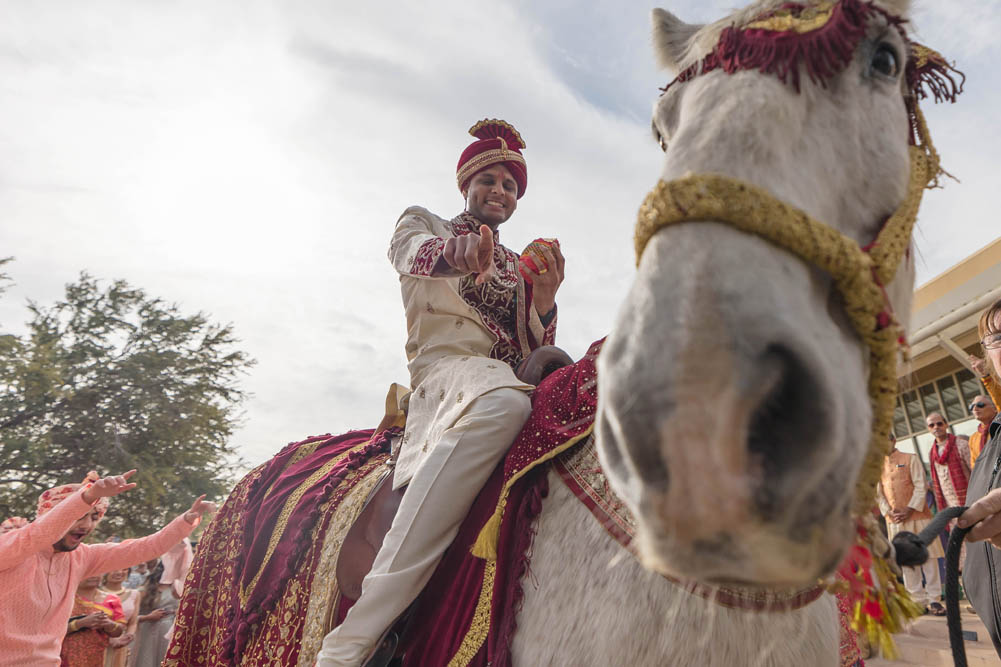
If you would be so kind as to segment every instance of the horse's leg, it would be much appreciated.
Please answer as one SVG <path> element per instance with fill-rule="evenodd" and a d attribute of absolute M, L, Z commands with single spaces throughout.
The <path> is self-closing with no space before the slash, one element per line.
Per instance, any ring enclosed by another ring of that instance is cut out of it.
<path fill-rule="evenodd" d="M 655 573 L 645 570 L 638 561 L 609 535 L 555 473 L 549 473 L 550 493 L 542 509 L 530 570 L 523 583 L 525 593 L 512 648 L 514 667 L 533 665 L 696 665 L 708 667 L 755 666 L 836 667 L 839 654 L 839 626 L 834 598 L 826 595 L 802 609 L 777 613 L 752 612 L 728 609 L 689 593 Z"/>

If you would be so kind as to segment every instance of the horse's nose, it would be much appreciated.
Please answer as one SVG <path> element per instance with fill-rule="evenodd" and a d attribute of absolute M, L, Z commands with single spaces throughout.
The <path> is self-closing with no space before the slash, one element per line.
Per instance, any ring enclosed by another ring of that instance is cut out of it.
<path fill-rule="evenodd" d="M 801 478 L 796 473 L 817 465 L 818 444 L 825 441 L 824 434 L 829 433 L 828 412 L 825 408 L 826 399 L 816 374 L 806 357 L 785 343 L 775 342 L 767 346 L 756 362 L 750 366 L 750 372 L 759 378 L 755 393 L 757 403 L 751 410 L 745 435 L 748 463 L 752 472 L 752 496 L 756 511 L 763 519 L 771 519 L 787 508 L 783 480 Z"/>
<path fill-rule="evenodd" d="M 757 344 L 745 338 L 739 351 L 683 355 L 675 368 L 675 382 L 658 389 L 648 388 L 644 395 L 620 396 L 621 385 L 610 387 L 603 398 L 624 408 L 606 410 L 599 416 L 597 433 L 604 464 L 615 478 L 630 481 L 631 490 L 663 504 L 660 512 L 677 537 L 721 534 L 734 528 L 733 522 L 790 518 L 806 495 L 800 483 L 815 479 L 814 472 L 826 468 L 824 445 L 830 434 L 829 396 L 824 389 L 808 345 L 802 345 L 772 329 L 773 336 L 748 334 Z"/>

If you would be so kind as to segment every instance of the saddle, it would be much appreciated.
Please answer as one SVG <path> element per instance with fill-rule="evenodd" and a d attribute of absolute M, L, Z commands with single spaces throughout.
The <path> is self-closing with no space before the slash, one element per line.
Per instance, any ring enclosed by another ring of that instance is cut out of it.
<path fill-rule="evenodd" d="M 351 600 L 357 600 L 361 595 L 362 581 L 371 569 L 375 558 L 392 523 L 405 491 L 405 486 L 393 491 L 393 471 L 391 467 L 377 483 L 369 495 L 360 513 L 348 531 L 342 543 L 336 567 L 336 578 L 342 595 Z M 573 363 L 569 355 L 564 351 L 554 346 L 543 346 L 535 350 L 518 365 L 515 371 L 517 378 L 529 384 L 537 385 L 553 371 Z"/>

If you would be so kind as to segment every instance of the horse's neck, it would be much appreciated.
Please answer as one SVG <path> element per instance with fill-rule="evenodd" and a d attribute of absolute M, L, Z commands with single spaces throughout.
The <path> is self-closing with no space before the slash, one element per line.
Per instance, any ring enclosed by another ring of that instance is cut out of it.
<path fill-rule="evenodd" d="M 631 553 L 615 542 L 555 473 L 549 473 L 550 491 L 540 516 L 529 573 L 523 581 L 524 601 L 512 647 L 513 665 L 560 665 L 657 664 L 723 666 L 739 665 L 832 667 L 838 663 L 839 629 L 835 601 L 828 595 L 798 611 L 778 613 L 755 613 L 728 609 L 690 594 L 660 576 L 642 568 Z"/>

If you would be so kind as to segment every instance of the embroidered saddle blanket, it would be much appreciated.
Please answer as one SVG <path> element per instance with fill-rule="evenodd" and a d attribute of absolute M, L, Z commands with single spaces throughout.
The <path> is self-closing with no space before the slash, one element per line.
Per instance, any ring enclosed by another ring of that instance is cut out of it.
<path fill-rule="evenodd" d="M 385 467 L 391 434 L 378 429 L 315 437 L 290 445 L 239 483 L 204 534 L 185 587 L 165 665 L 169 667 L 198 664 L 311 666 L 325 634 L 342 620 L 352 602 L 338 591 L 334 574 L 340 544 Z M 597 398 L 595 362 L 604 340 L 596 342 L 579 362 L 553 372 L 536 388 L 532 414 L 510 451 L 488 481 L 421 596 L 400 647 L 403 665 L 510 665 L 509 649 L 522 596 L 521 581 L 527 570 L 533 527 L 547 493 L 550 465 L 614 538 L 630 549 L 635 527 L 634 518 L 609 488 L 600 468 L 591 435 Z M 751 609 L 807 604 L 821 594 L 817 588 L 775 600 L 740 591 L 711 589 L 675 580 L 689 592 L 728 606 Z"/>

